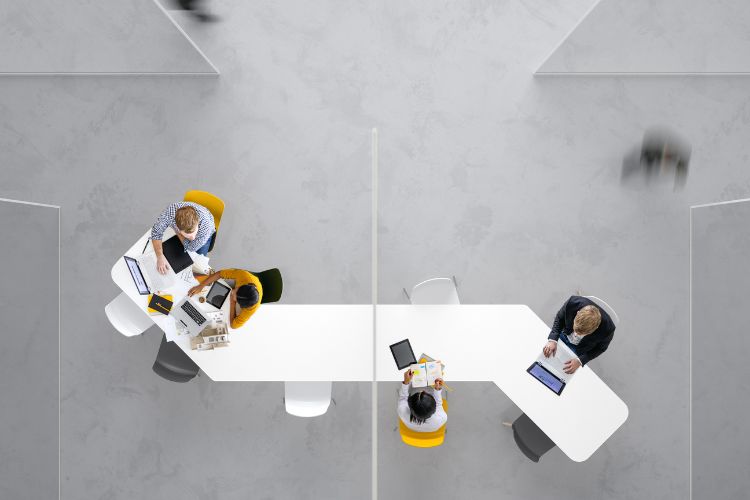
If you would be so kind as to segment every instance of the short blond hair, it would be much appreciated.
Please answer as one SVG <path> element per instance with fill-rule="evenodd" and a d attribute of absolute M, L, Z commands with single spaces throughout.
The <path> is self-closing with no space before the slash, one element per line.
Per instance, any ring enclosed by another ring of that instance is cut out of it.
<path fill-rule="evenodd" d="M 574 331 L 580 335 L 587 335 L 593 333 L 599 326 L 601 322 L 601 314 L 598 308 L 593 305 L 587 305 L 579 310 L 574 318 L 573 327 Z"/>
<path fill-rule="evenodd" d="M 175 223 L 178 229 L 185 232 L 192 232 L 197 226 L 199 222 L 199 215 L 193 206 L 184 206 L 175 211 Z"/>

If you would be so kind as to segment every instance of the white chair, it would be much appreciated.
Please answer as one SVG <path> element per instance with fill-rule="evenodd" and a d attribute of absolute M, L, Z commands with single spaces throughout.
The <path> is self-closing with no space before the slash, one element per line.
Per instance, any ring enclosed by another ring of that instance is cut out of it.
<path fill-rule="evenodd" d="M 619 318 L 613 308 L 603 300 L 597 297 L 593 296 L 584 296 L 593 302 L 602 309 L 609 315 L 613 322 L 616 328 L 619 324 Z"/>
<path fill-rule="evenodd" d="M 403 291 L 410 303 L 416 305 L 458 305 L 460 302 L 457 290 L 457 283 L 455 277 L 449 278 L 439 278 L 429 279 L 414 286 L 410 295 L 404 288 Z"/>
<path fill-rule="evenodd" d="M 122 292 L 112 301 L 105 307 L 105 312 L 112 326 L 122 334 L 129 337 L 142 334 L 145 330 L 154 325 L 153 320 L 148 316 L 146 312 L 137 306 L 132 299 Z"/>
<path fill-rule="evenodd" d="M 331 402 L 332 382 L 284 382 L 284 388 L 285 392 L 284 401 L 286 410 L 289 414 L 300 417 L 315 417 L 325 414 L 329 407 Z"/>

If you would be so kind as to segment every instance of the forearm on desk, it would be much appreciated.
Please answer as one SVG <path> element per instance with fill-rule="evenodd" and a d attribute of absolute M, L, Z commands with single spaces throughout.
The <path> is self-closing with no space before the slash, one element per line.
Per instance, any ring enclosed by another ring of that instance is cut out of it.
<path fill-rule="evenodd" d="M 162 240 L 152 239 L 152 244 L 156 255 L 159 256 L 163 256 Z"/>

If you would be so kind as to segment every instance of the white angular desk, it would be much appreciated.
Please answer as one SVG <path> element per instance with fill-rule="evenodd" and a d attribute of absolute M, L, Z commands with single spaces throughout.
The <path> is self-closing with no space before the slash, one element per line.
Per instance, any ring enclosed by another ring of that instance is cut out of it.
<path fill-rule="evenodd" d="M 372 305 L 313 305 L 263 304 L 240 329 L 230 329 L 230 346 L 206 351 L 190 350 L 188 336 L 180 336 L 176 342 L 183 350 L 213 381 L 372 381 L 373 344 Z M 139 295 L 124 260 L 120 257 L 111 270 L 112 280 L 146 313 L 147 295 Z M 172 294 L 175 302 L 184 297 L 191 286 L 188 282 L 178 279 L 176 284 L 162 292 Z M 148 241 L 148 232 L 127 251 L 126 256 L 135 257 L 141 254 Z M 162 315 L 155 315 L 150 318 L 166 333 L 173 325 L 173 318 Z M 228 313 L 228 299 L 222 308 Z M 204 306 L 209 310 L 216 310 L 209 306 Z"/>
<path fill-rule="evenodd" d="M 376 376 L 378 381 L 402 381 L 402 372 L 398 372 L 388 346 L 408 337 L 416 356 L 423 352 L 444 362 L 446 381 L 492 381 L 526 414 L 543 430 L 568 457 L 577 462 L 585 461 L 624 423 L 628 415 L 628 407 L 589 367 L 580 367 L 559 397 L 525 372 L 542 350 L 551 329 L 525 305 L 456 305 L 444 306 L 378 305 L 376 311 Z"/>

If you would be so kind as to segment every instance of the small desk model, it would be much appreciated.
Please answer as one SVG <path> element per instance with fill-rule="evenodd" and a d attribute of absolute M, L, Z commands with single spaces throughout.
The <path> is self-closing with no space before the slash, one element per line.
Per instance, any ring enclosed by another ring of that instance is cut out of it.
<path fill-rule="evenodd" d="M 240 329 L 229 329 L 230 344 L 225 347 L 204 351 L 191 350 L 189 337 L 180 335 L 175 342 L 214 381 L 372 381 L 372 305 L 315 305 L 263 304 Z M 112 280 L 146 313 L 148 295 L 139 295 L 123 258 L 119 258 L 111 270 Z M 162 293 L 173 295 L 174 302 L 181 300 L 195 283 L 178 277 L 176 283 Z M 146 247 L 146 252 L 153 251 L 148 240 L 151 232 L 147 232 L 124 254 L 136 258 Z M 151 315 L 151 320 L 166 333 L 174 330 L 174 320 L 171 316 Z M 228 323 L 229 300 L 225 300 L 223 308 Z M 206 311 L 217 310 L 210 305 L 200 304 Z"/>
<path fill-rule="evenodd" d="M 587 365 L 578 369 L 559 397 L 526 372 L 547 341 L 550 328 L 525 305 L 383 305 L 376 308 L 376 376 L 378 381 L 401 381 L 403 375 L 396 368 L 388 346 L 408 337 L 415 353 L 424 352 L 445 362 L 446 381 L 492 381 L 570 458 L 578 463 L 588 459 L 627 419 L 628 407 Z"/>

